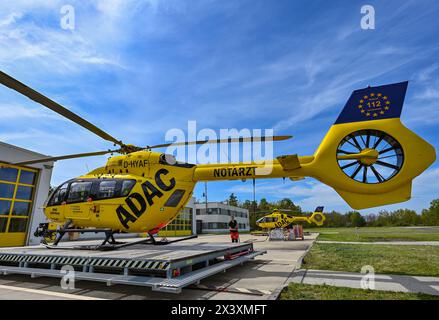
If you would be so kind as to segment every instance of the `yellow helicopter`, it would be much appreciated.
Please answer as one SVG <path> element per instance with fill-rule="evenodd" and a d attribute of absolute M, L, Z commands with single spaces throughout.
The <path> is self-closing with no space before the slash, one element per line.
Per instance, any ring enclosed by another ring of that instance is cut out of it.
<path fill-rule="evenodd" d="M 270 173 L 266 171 L 266 162 L 207 164 L 192 164 L 176 162 L 173 156 L 151 150 L 170 146 L 215 143 L 246 142 L 260 141 L 261 137 L 196 141 L 140 147 L 124 143 L 57 103 L 6 74 L 0 71 L 0 83 L 16 91 L 87 129 L 102 138 L 118 146 L 119 149 L 43 158 L 14 164 L 21 165 L 116 153 L 121 155 L 110 157 L 106 164 L 86 174 L 63 183 L 52 192 L 44 207 L 44 212 L 50 223 L 42 223 L 35 234 L 39 236 L 49 238 L 56 234 L 55 246 L 67 232 L 105 232 L 106 238 L 97 249 L 111 249 L 126 245 L 117 243 L 112 235 L 123 232 L 150 234 L 149 241 L 155 243 L 153 235 L 172 221 L 190 198 L 196 183 L 202 181 L 236 180 L 278 178 L 289 178 L 294 181 L 308 177 L 312 177 L 332 187 L 355 210 L 406 201 L 411 197 L 412 180 L 428 168 L 436 160 L 435 148 L 404 126 L 400 121 L 400 117 L 408 82 L 366 88 L 354 91 L 335 123 L 331 127 L 314 155 L 300 156 L 296 154 L 280 156 L 272 160 Z M 291 136 L 276 136 L 265 138 L 274 141 L 286 140 Z"/>
<path fill-rule="evenodd" d="M 324 206 L 318 206 L 310 216 L 290 216 L 284 212 L 292 212 L 292 210 L 279 209 L 275 209 L 269 214 L 257 220 L 256 223 L 257 226 L 263 229 L 268 229 L 285 228 L 294 223 L 301 222 L 306 222 L 310 224 L 314 224 L 318 226 L 322 226 L 326 218 L 323 213 Z"/>

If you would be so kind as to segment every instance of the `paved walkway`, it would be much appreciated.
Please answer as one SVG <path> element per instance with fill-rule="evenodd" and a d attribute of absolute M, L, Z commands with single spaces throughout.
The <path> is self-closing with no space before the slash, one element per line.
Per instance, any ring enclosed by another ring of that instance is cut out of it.
<path fill-rule="evenodd" d="M 439 241 L 391 241 L 371 242 L 358 242 L 338 241 L 316 241 L 316 243 L 340 244 L 353 244 L 374 245 L 411 245 L 415 246 L 418 245 L 427 246 L 425 245 L 434 246 L 439 246 Z"/>
<path fill-rule="evenodd" d="M 439 295 L 439 277 L 425 277 L 417 276 L 391 275 L 375 274 L 375 290 L 400 292 L 423 293 L 433 295 Z M 365 275 L 360 273 L 342 272 L 336 271 L 308 270 L 300 269 L 295 271 L 290 282 L 320 285 L 325 284 L 340 287 L 361 288 L 361 280 Z"/>

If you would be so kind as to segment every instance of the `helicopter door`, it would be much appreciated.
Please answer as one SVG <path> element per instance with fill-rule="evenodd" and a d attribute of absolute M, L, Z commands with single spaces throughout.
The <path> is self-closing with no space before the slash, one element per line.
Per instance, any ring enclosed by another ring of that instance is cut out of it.
<path fill-rule="evenodd" d="M 119 197 L 121 181 L 106 179 L 107 180 L 98 181 L 94 187 L 95 192 L 96 196 L 96 205 L 94 213 L 98 221 L 100 221 L 101 217 L 108 217 L 114 212 L 120 201 L 117 201 L 115 198 Z M 123 194 L 123 196 L 127 196 L 129 194 Z M 135 184 L 135 179 L 133 183 Z"/>
<path fill-rule="evenodd" d="M 91 181 L 75 181 L 70 184 L 70 187 L 66 199 L 65 216 L 67 219 L 80 220 L 86 220 L 90 219 L 90 215 L 93 205 L 91 202 L 91 193 L 93 182 Z"/>

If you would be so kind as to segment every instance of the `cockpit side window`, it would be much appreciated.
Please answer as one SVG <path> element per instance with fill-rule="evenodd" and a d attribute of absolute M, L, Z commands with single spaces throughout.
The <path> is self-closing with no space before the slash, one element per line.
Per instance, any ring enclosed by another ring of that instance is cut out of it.
<path fill-rule="evenodd" d="M 113 198 L 116 196 L 117 188 L 117 181 L 113 180 L 110 180 L 106 181 L 102 181 L 99 183 L 99 187 L 97 197 L 98 199 L 102 199 Z"/>
<path fill-rule="evenodd" d="M 68 183 L 64 183 L 64 184 L 57 188 L 50 198 L 47 204 L 49 206 L 61 205 L 64 200 L 65 202 L 65 198 L 68 188 Z"/>
<path fill-rule="evenodd" d="M 128 196 L 134 186 L 136 182 L 135 180 L 124 180 L 122 183 L 121 192 L 121 196 L 124 197 Z"/>
<path fill-rule="evenodd" d="M 95 184 L 93 188 L 94 192 L 92 193 L 96 194 L 96 197 L 93 197 L 93 200 L 102 200 L 121 197 L 125 197 L 129 195 L 132 189 L 136 185 L 136 180 L 128 179 L 124 180 L 120 179 L 116 179 L 114 180 L 105 180 L 95 181 Z"/>
<path fill-rule="evenodd" d="M 87 201 L 90 196 L 91 192 L 92 185 L 92 181 L 84 181 L 80 182 L 73 182 L 71 183 L 67 198 L 67 203 L 82 202 L 83 202 Z"/>

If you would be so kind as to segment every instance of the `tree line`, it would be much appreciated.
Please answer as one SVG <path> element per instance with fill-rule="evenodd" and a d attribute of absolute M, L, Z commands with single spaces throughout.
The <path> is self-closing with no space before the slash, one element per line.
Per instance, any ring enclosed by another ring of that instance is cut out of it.
<path fill-rule="evenodd" d="M 350 211 L 345 213 L 341 213 L 336 211 L 324 212 L 326 219 L 323 227 L 355 227 L 410 226 L 439 226 L 439 199 L 434 199 L 430 204 L 429 209 L 424 209 L 418 214 L 416 211 L 408 209 L 399 209 L 394 211 L 382 210 L 376 213 L 363 215 L 356 211 Z M 250 225 L 251 229 L 257 229 L 256 220 L 276 209 L 292 210 L 287 214 L 294 215 L 310 215 L 312 212 L 303 211 L 300 206 L 294 204 L 291 199 L 285 198 L 278 201 L 268 201 L 264 198 L 257 202 L 246 200 L 242 202 L 232 193 L 227 200 L 228 205 L 238 206 L 249 210 Z M 307 227 L 316 227 L 313 225 L 307 225 Z M 324 205 L 324 203 L 315 205 Z"/>

